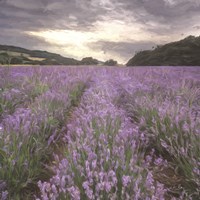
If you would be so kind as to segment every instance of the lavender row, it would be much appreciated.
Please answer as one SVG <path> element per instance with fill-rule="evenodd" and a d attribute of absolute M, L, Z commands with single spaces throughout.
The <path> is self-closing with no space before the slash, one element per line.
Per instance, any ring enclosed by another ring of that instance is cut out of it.
<path fill-rule="evenodd" d="M 5 67 L 0 68 L 0 72 L 1 80 L 5 80 L 0 83 L 0 122 L 9 115 L 13 114 L 17 108 L 25 108 L 30 104 L 34 102 L 35 98 L 48 91 L 49 90 L 57 90 L 55 89 L 61 85 L 60 81 L 70 80 L 74 75 L 78 76 L 82 75 L 81 69 L 77 69 L 80 71 L 78 74 L 76 69 L 71 68 L 57 67 L 42 67 L 44 68 L 39 67 L 13 67 L 8 69 L 4 69 Z M 6 81 L 8 84 L 2 83 Z"/>
<path fill-rule="evenodd" d="M 199 71 L 192 77 L 184 67 L 178 74 L 173 72 L 169 69 L 168 71 L 162 71 L 162 74 L 153 70 L 141 83 L 142 87 L 138 90 L 126 91 L 119 99 L 118 104 L 125 109 L 133 122 L 139 126 L 139 131 L 143 138 L 142 140 L 144 144 L 142 149 L 148 155 L 148 159 L 153 160 L 159 156 L 163 160 L 167 160 L 166 165 L 156 166 L 154 162 L 151 167 L 154 175 L 154 179 L 164 184 L 168 189 L 168 194 L 175 197 L 187 199 L 195 199 L 199 197 L 200 193 L 199 189 L 200 185 L 200 163 L 199 156 L 200 150 L 199 146 L 200 138 L 200 106 L 199 102 L 200 100 L 200 81 L 195 77 L 199 76 Z M 152 77 L 155 77 L 155 71 L 161 76 L 152 80 Z M 168 85 L 162 83 L 164 82 Z"/>
<path fill-rule="evenodd" d="M 81 73 L 72 73 L 65 70 L 66 74 L 60 73 L 60 70 L 52 70 L 55 72 L 53 76 L 52 82 L 54 81 L 55 85 L 52 83 L 52 86 L 50 90 L 37 97 L 35 101 L 26 108 L 18 108 L 13 115 L 8 116 L 2 121 L 0 133 L 0 148 L 1 150 L 0 155 L 2 161 L 0 167 L 1 187 L 0 189 L 2 196 L 6 194 L 11 200 L 14 195 L 16 199 L 21 199 L 25 194 L 29 199 L 37 189 L 36 182 L 40 175 L 47 179 L 49 171 L 45 169 L 44 164 L 48 163 L 54 149 L 51 144 L 59 140 L 60 135 L 62 132 L 64 127 L 70 110 L 81 96 L 86 86 L 89 77 L 85 74 L 83 77 Z M 26 194 L 28 189 L 29 194 Z M 33 187 L 35 191 L 32 191 Z"/>
<path fill-rule="evenodd" d="M 12 68 L 6 69 L 6 67 L 2 67 L 0 70 L 0 75 L 1 79 L 0 84 L 0 120 L 13 113 L 14 113 L 17 108 L 22 107 L 20 108 L 26 107 L 32 102 L 33 102 L 35 98 L 43 93 L 49 89 L 49 87 L 45 80 L 41 80 L 41 76 L 39 72 L 39 67 L 35 68 L 31 67 L 25 70 L 25 66 L 24 69 L 23 67 L 24 73 L 18 73 L 18 68 Z"/>
<path fill-rule="evenodd" d="M 68 142 L 63 159 L 59 159 L 59 156 L 56 157 L 57 163 L 53 168 L 55 175 L 47 182 L 38 181 L 38 185 L 41 191 L 41 195 L 38 199 L 48 200 L 49 199 L 129 199 L 164 199 L 165 190 L 162 184 L 154 181 L 152 173 L 148 169 L 149 163 L 143 159 L 144 157 L 143 152 L 139 152 L 139 148 L 140 144 L 138 142 L 140 137 L 137 126 L 131 123 L 124 110 L 118 108 L 115 104 L 116 99 L 118 98 L 120 89 L 115 86 L 121 83 L 119 77 L 125 81 L 126 77 L 120 77 L 124 74 L 118 74 L 112 71 L 103 69 L 96 74 L 95 83 L 91 88 L 87 90 L 83 97 L 79 107 L 75 111 L 73 120 L 68 125 L 68 131 L 64 139 Z"/>

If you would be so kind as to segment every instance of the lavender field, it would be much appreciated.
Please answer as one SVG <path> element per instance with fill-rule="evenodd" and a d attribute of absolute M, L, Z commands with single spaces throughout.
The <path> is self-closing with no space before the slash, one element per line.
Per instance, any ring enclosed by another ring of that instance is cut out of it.
<path fill-rule="evenodd" d="M 31 199 L 42 200 L 156 200 L 172 199 L 195 200 L 200 199 L 200 68 L 196 67 L 136 67 L 132 68 L 108 67 L 65 67 L 61 66 L 41 67 L 5 67 L 0 67 L 0 200 L 27 200 Z"/>

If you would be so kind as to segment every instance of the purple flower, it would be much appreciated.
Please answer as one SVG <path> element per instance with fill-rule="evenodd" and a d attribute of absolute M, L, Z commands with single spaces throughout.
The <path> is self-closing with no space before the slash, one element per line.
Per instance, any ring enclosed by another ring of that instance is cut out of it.
<path fill-rule="evenodd" d="M 128 176 L 123 175 L 122 179 L 122 183 L 124 187 L 126 187 L 130 184 L 128 183 L 131 183 L 131 178 L 132 177 Z"/>
<path fill-rule="evenodd" d="M 108 194 L 112 188 L 111 182 L 107 182 L 109 181 L 105 182 L 104 183 L 105 190 Z"/>
<path fill-rule="evenodd" d="M 67 189 L 70 194 L 70 195 L 72 198 L 72 200 L 80 200 L 80 192 L 78 188 L 73 186 Z"/>
<path fill-rule="evenodd" d="M 158 166 L 162 165 L 163 161 L 164 162 L 162 158 L 157 158 L 156 160 L 155 158 L 154 164 Z"/>
<path fill-rule="evenodd" d="M 51 187 L 52 188 L 52 192 L 55 194 L 57 194 L 57 192 L 58 192 L 56 187 L 53 183 Z"/>
<path fill-rule="evenodd" d="M 8 191 L 3 191 L 1 195 L 1 200 L 6 200 L 8 196 Z"/>

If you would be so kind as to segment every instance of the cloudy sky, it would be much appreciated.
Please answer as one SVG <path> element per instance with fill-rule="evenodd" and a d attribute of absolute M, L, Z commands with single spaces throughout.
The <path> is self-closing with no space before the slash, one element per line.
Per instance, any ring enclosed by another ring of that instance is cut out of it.
<path fill-rule="evenodd" d="M 146 49 L 150 49 L 158 44 L 162 44 L 173 41 L 179 40 L 189 35 L 200 36 L 200 0 L 0 0 L 0 44 L 14 45 L 30 49 L 38 49 L 58 53 L 65 56 L 80 59 L 87 56 L 91 56 L 100 60 L 106 60 L 112 58 L 116 60 L 120 63 L 124 63 L 133 56 L 135 52 Z"/>

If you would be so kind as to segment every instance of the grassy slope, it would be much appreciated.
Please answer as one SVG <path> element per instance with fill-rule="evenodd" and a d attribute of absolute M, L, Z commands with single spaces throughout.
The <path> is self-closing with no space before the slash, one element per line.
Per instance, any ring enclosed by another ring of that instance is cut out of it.
<path fill-rule="evenodd" d="M 134 57 L 130 59 L 126 65 L 129 66 L 199 66 L 200 64 L 200 37 L 198 37 L 190 36 L 182 40 L 163 45 L 164 46 L 159 46 L 153 50 L 148 50 L 137 53 Z"/>
<path fill-rule="evenodd" d="M 4 45 L 0 45 L 0 63 L 3 64 L 8 64 L 8 59 L 10 59 L 10 64 L 27 64 L 32 65 L 30 64 L 49 65 L 61 65 L 59 64 L 66 65 L 75 65 L 79 64 L 79 61 L 71 58 L 67 58 L 62 56 L 58 54 L 52 53 L 46 51 L 32 50 L 28 50 L 23 48 L 11 46 Z"/>

